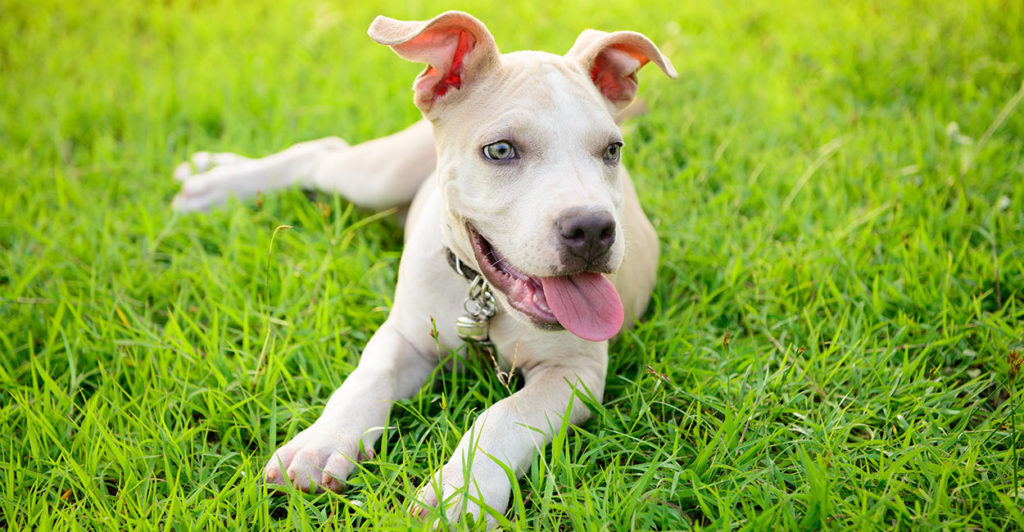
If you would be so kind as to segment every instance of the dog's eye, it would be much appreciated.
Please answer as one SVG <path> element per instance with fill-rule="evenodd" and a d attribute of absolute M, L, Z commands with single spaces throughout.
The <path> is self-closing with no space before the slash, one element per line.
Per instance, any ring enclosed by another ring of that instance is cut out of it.
<path fill-rule="evenodd" d="M 500 141 L 484 146 L 483 149 L 483 154 L 487 159 L 495 161 L 506 161 L 514 159 L 517 156 L 516 151 L 513 145 L 506 141 Z"/>
<path fill-rule="evenodd" d="M 621 142 L 613 142 L 607 146 L 603 154 L 603 158 L 606 163 L 615 163 L 619 162 L 621 155 L 621 149 L 623 145 Z"/>

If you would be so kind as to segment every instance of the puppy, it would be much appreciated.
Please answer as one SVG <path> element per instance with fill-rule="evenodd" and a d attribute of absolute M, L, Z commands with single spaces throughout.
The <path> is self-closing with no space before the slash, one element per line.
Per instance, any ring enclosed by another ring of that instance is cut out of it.
<path fill-rule="evenodd" d="M 339 490 L 360 459 L 371 453 L 394 402 L 417 393 L 439 362 L 435 339 L 444 350 L 459 349 L 467 340 L 494 351 L 505 370 L 514 366 L 522 372 L 524 387 L 480 413 L 452 456 L 420 493 L 411 510 L 420 515 L 441 504 L 450 520 L 467 513 L 494 521 L 482 506 L 504 513 L 511 489 L 507 468 L 520 475 L 568 415 L 570 423 L 582 423 L 590 414 L 574 394 L 583 393 L 601 400 L 606 375 L 608 340 L 644 312 L 654 283 L 659 248 L 655 231 L 641 209 L 629 175 L 620 160 L 624 143 L 616 118 L 635 99 L 638 70 L 650 61 L 674 79 L 675 69 L 650 40 L 639 33 L 584 31 L 565 56 L 529 51 L 500 54 L 487 27 L 467 13 L 447 12 L 425 22 L 405 22 L 378 16 L 368 34 L 403 58 L 428 65 L 414 82 L 414 101 L 426 119 L 401 132 L 352 147 L 335 137 L 304 143 L 263 159 L 248 159 L 232 154 L 198 154 L 174 172 L 184 185 L 173 206 L 183 211 L 204 209 L 227 199 L 294 185 L 341 194 L 358 206 L 377 209 L 409 205 L 397 286 L 390 314 L 365 347 L 357 368 L 330 398 L 320 418 L 273 454 L 264 470 L 265 481 L 306 490 Z"/>

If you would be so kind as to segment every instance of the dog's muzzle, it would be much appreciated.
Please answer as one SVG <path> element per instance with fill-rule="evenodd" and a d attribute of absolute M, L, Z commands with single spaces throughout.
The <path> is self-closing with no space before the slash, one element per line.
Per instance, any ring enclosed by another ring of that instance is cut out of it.
<path fill-rule="evenodd" d="M 581 338 L 592 341 L 604 341 L 618 333 L 623 323 L 624 313 L 620 296 L 610 281 L 601 273 L 593 271 L 584 271 L 567 275 L 544 277 L 532 276 L 515 267 L 485 238 L 471 224 L 467 223 L 467 230 L 481 274 L 495 291 L 501 293 L 508 306 L 536 326 L 548 329 L 566 329 Z"/>

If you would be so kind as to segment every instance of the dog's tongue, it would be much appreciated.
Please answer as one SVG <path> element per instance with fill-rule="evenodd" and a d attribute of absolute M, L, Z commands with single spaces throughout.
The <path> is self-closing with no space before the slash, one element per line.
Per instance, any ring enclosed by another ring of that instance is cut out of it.
<path fill-rule="evenodd" d="M 563 327 L 581 338 L 592 341 L 605 341 L 618 333 L 623 323 L 624 313 L 620 297 L 612 283 L 604 276 L 598 273 L 587 272 L 571 276 L 540 278 L 548 306 Z"/>

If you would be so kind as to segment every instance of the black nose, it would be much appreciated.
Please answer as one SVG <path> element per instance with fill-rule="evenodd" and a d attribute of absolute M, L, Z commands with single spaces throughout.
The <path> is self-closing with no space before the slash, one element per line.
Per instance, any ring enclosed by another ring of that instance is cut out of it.
<path fill-rule="evenodd" d="M 573 209 L 564 213 L 556 222 L 556 227 L 563 246 L 572 255 L 584 260 L 589 264 L 607 253 L 614 242 L 616 225 L 614 219 L 610 213 L 603 211 Z"/>

